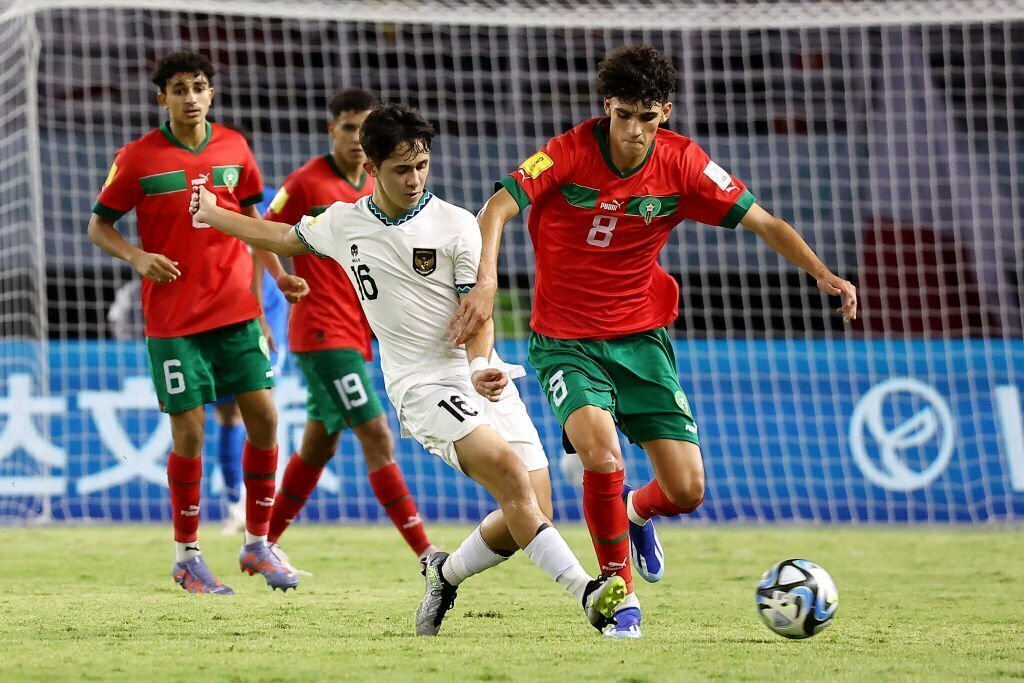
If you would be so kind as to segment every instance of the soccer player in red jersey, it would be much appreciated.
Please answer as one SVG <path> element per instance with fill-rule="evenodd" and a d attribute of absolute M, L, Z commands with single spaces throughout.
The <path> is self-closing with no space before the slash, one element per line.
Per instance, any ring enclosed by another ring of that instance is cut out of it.
<path fill-rule="evenodd" d="M 731 229 L 742 223 L 784 257 L 814 277 L 821 292 L 843 298 L 839 311 L 847 323 L 857 317 L 856 287 L 827 269 L 793 227 L 760 207 L 747 187 L 717 164 L 692 140 L 659 127 L 673 112 L 669 96 L 676 86 L 676 71 L 668 59 L 649 46 L 637 45 L 614 50 L 598 67 L 597 90 L 604 99 L 605 117 L 592 119 L 555 138 L 500 182 L 479 216 L 484 245 L 476 285 L 451 320 L 453 341 L 463 343 L 491 316 L 497 284 L 497 258 L 503 225 L 529 206 L 528 225 L 537 263 L 529 356 L 567 439 L 584 466 L 583 508 L 602 572 L 619 574 L 631 586 L 630 561 L 648 582 L 661 579 L 665 562 L 650 518 L 691 513 L 703 501 L 705 480 L 697 426 L 679 382 L 672 340 L 664 328 L 678 317 L 678 284 L 658 265 L 658 256 L 675 226 L 687 219 Z M 616 427 L 646 450 L 656 477 L 636 491 L 626 487 Z M 641 636 L 639 603 L 632 594 L 622 605 L 604 634 L 618 639 Z"/>
<path fill-rule="evenodd" d="M 287 557 L 278 545 L 279 538 L 304 505 L 337 448 L 342 429 L 351 428 L 361 444 L 372 490 L 398 531 L 418 557 L 435 550 L 427 536 L 416 506 L 393 455 L 393 440 L 383 408 L 366 371 L 366 361 L 372 360 L 371 333 L 357 295 L 342 267 L 335 261 L 304 254 L 293 257 L 294 271 L 312 284 L 309 295 L 293 307 L 289 322 L 289 343 L 308 386 L 308 417 L 300 450 L 292 455 L 275 500 L 268 538 L 274 552 L 287 563 Z M 363 170 L 366 157 L 358 139 L 362 123 L 378 103 L 374 96 L 362 89 L 350 88 L 337 93 L 328 104 L 332 118 L 327 130 L 333 142 L 331 154 L 316 157 L 288 176 L 265 214 L 266 220 L 294 224 L 305 216 L 318 216 L 336 201 L 351 203 L 373 193 L 374 179 Z"/>
<path fill-rule="evenodd" d="M 267 541 L 277 462 L 276 413 L 270 390 L 274 383 L 267 340 L 258 321 L 261 314 L 250 252 L 245 244 L 193 220 L 189 212 L 190 192 L 195 185 L 206 185 L 230 210 L 259 217 L 254 207 L 262 198 L 263 182 L 246 141 L 239 133 L 206 120 L 213 98 L 213 66 L 205 56 L 191 52 L 175 52 L 160 61 L 153 75 L 158 103 L 169 112 L 169 121 L 119 150 L 94 207 L 88 228 L 89 238 L 104 251 L 131 264 L 141 274 L 146 343 L 152 376 L 161 410 L 169 414 L 174 445 L 167 464 L 176 552 L 172 576 L 185 590 L 195 593 L 231 594 L 232 590 L 217 580 L 206 564 L 197 541 L 206 403 L 227 395 L 235 395 L 248 433 L 242 461 L 247 497 L 245 541 L 238 560 L 243 571 L 262 573 L 271 587 L 285 589 L 296 586 L 299 579 L 271 553 Z M 304 279 L 286 274 L 275 254 L 259 254 L 285 293 L 296 299 L 309 291 Z M 113 223 L 134 207 L 142 246 L 130 245 L 117 231 Z"/>

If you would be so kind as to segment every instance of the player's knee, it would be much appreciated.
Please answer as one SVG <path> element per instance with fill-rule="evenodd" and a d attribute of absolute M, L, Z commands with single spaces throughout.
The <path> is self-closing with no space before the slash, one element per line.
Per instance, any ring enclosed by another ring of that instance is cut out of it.
<path fill-rule="evenodd" d="M 492 466 L 492 477 L 496 484 L 492 493 L 498 500 L 504 510 L 506 503 L 514 505 L 531 504 L 534 499 L 532 487 L 525 465 L 518 457 L 511 447 L 505 445 L 494 459 Z"/>
<path fill-rule="evenodd" d="M 390 430 L 385 419 L 381 417 L 359 426 L 356 431 L 363 453 L 369 471 L 373 471 L 394 463 L 393 454 L 393 442 Z"/>
<path fill-rule="evenodd" d="M 672 504 L 688 512 L 697 508 L 703 501 L 705 493 L 705 488 L 703 476 L 694 476 L 672 482 L 667 486 L 662 486 L 665 495 Z"/>
<path fill-rule="evenodd" d="M 593 446 L 586 448 L 579 448 L 578 453 L 585 470 L 603 473 L 612 473 L 624 469 L 621 453 L 618 449 L 610 448 L 602 446 Z"/>

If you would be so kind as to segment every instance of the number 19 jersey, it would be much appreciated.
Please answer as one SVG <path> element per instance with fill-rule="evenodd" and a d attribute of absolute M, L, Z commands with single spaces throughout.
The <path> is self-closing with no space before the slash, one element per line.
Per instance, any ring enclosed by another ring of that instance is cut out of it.
<path fill-rule="evenodd" d="M 536 280 L 531 326 L 538 334 L 559 339 L 612 339 L 666 326 L 678 317 L 678 284 L 656 261 L 672 230 L 685 219 L 734 229 L 755 201 L 745 185 L 716 164 L 691 139 L 660 128 L 646 158 L 638 168 L 624 176 L 612 164 L 608 141 L 610 118 L 592 119 L 553 139 L 497 185 L 507 189 L 522 210 L 531 205 L 528 225 L 536 260 Z"/>

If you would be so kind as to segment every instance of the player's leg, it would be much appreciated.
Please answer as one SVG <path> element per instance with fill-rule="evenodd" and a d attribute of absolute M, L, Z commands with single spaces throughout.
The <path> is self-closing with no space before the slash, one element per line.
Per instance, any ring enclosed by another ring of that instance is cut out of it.
<path fill-rule="evenodd" d="M 436 550 L 427 535 L 415 501 L 406 484 L 400 468 L 393 456 L 393 438 L 385 416 L 381 414 L 352 428 L 362 447 L 370 485 L 378 501 L 388 515 L 396 529 L 417 556 L 422 557 Z"/>
<path fill-rule="evenodd" d="M 207 334 L 206 342 L 215 361 L 214 368 L 218 395 L 234 395 L 246 429 L 247 437 L 242 456 L 243 481 L 246 489 L 246 521 L 245 540 L 239 556 L 241 570 L 250 574 L 261 573 L 271 587 L 286 590 L 298 585 L 298 577 L 270 552 L 267 537 L 274 498 L 277 464 L 277 414 L 270 390 L 274 385 L 268 345 L 256 320 L 234 325 Z"/>
<path fill-rule="evenodd" d="M 222 531 L 226 536 L 240 533 L 244 530 L 245 518 L 244 490 L 242 486 L 242 468 L 241 463 L 245 434 L 243 422 L 234 397 L 229 397 L 214 402 L 214 415 L 217 431 L 215 440 L 217 444 L 218 461 L 224 484 L 224 495 L 227 502 L 227 513 Z"/>
<path fill-rule="evenodd" d="M 313 492 L 326 466 L 336 451 L 341 435 L 340 431 L 329 433 L 322 421 L 310 417 L 307 421 L 299 451 L 292 454 L 287 465 L 275 499 L 269 527 L 268 542 L 276 545 L 285 531 L 302 509 Z"/>
<path fill-rule="evenodd" d="M 556 340 L 533 333 L 530 340 L 529 361 L 536 370 L 549 402 L 564 431 L 566 446 L 576 451 L 584 468 L 583 485 L 583 503 L 584 515 L 602 573 L 619 575 L 626 583 L 629 595 L 618 611 L 626 613 L 616 616 L 617 625 L 605 633 L 611 637 L 639 638 L 639 603 L 632 589 L 629 525 L 622 496 L 624 481 L 623 461 L 613 414 L 615 407 L 615 387 L 599 361 L 602 342 Z"/>
<path fill-rule="evenodd" d="M 200 511 L 202 468 L 201 454 L 205 433 L 205 404 L 215 398 L 212 374 L 207 360 L 193 337 L 177 338 L 147 338 L 147 349 L 153 381 L 161 410 L 169 414 L 172 437 L 172 450 L 168 458 L 167 470 L 175 543 L 175 561 L 172 571 L 173 578 L 184 589 L 193 593 L 232 594 L 231 589 L 218 581 L 206 565 L 198 543 L 198 528 Z"/>

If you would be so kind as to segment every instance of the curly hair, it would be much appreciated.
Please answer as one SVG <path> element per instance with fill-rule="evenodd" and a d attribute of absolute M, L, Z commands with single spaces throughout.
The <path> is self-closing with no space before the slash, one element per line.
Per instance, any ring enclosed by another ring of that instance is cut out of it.
<path fill-rule="evenodd" d="M 404 144 L 409 146 L 410 157 L 422 152 L 429 152 L 432 140 L 436 132 L 433 126 L 423 118 L 419 111 L 400 104 L 385 104 L 369 113 L 360 130 L 360 143 L 368 159 L 375 165 L 379 166 Z"/>
<path fill-rule="evenodd" d="M 169 54 L 160 60 L 151 76 L 151 82 L 163 92 L 172 77 L 177 73 L 203 74 L 212 85 L 215 72 L 212 62 L 204 55 L 191 51 L 180 51 Z"/>
<path fill-rule="evenodd" d="M 598 66 L 596 85 L 597 92 L 605 99 L 617 98 L 630 103 L 639 103 L 646 107 L 667 102 L 669 94 L 676 89 L 676 70 L 668 58 L 651 46 L 640 44 L 615 48 Z"/>

